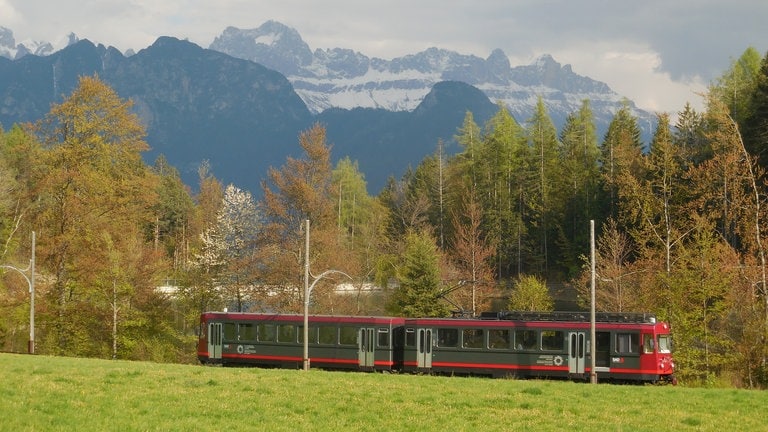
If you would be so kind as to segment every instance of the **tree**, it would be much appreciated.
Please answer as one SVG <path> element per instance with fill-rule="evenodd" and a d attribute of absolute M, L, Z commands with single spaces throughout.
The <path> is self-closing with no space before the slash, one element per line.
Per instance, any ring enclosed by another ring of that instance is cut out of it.
<path fill-rule="evenodd" d="M 483 230 L 496 249 L 496 267 L 499 277 L 505 277 L 511 274 L 520 274 L 523 270 L 523 265 L 528 253 L 527 244 L 528 232 L 524 222 L 533 188 L 531 184 L 531 174 L 529 166 L 527 141 L 522 129 L 505 108 L 500 107 L 499 111 L 488 122 L 483 143 L 479 153 L 478 174 L 478 197 L 484 210 L 484 219 Z"/>
<path fill-rule="evenodd" d="M 688 245 L 681 252 L 674 271 L 669 274 L 665 281 L 671 292 L 662 301 L 665 318 L 675 330 L 675 360 L 679 365 L 680 379 L 707 383 L 734 360 L 736 344 L 728 333 L 728 316 L 731 312 L 729 292 L 734 287 L 739 285 L 739 275 L 733 270 L 738 267 L 735 251 L 719 239 L 705 220 L 699 220 Z"/>
<path fill-rule="evenodd" d="M 768 169 L 768 54 L 767 52 L 761 63 L 755 78 L 755 83 L 753 93 L 746 99 L 751 102 L 749 111 L 746 115 L 742 126 L 744 142 L 747 149 L 752 155 L 757 156 L 759 165 L 764 169 Z"/>
<path fill-rule="evenodd" d="M 146 210 L 155 204 L 156 178 L 147 170 L 140 153 L 149 148 L 144 140 L 145 132 L 138 118 L 131 110 L 131 102 L 120 99 L 114 91 L 95 77 L 82 77 L 73 93 L 60 104 L 53 106 L 49 114 L 37 126 L 37 131 L 47 151 L 41 161 L 49 171 L 39 190 L 40 210 L 36 217 L 36 226 L 40 227 L 38 260 L 50 276 L 52 286 L 46 297 L 50 332 L 43 341 L 43 347 L 55 353 L 105 355 L 109 338 L 100 337 L 112 321 L 112 313 L 104 314 L 112 308 L 106 303 L 97 302 L 99 281 L 111 272 L 110 259 L 105 256 L 104 239 L 109 237 L 115 247 L 127 247 L 137 241 L 142 244 L 145 226 L 151 222 Z M 142 274 L 146 278 L 154 278 L 155 274 Z"/>
<path fill-rule="evenodd" d="M 638 280 L 640 273 L 645 271 L 641 268 L 634 266 L 630 258 L 634 253 L 634 246 L 629 236 L 621 230 L 616 221 L 609 219 L 603 226 L 602 231 L 597 241 L 596 258 L 597 285 L 595 289 L 595 306 L 598 311 L 619 312 L 645 310 L 644 303 Z M 585 270 L 576 285 L 580 306 L 589 307 L 590 291 L 589 281 L 591 276 L 588 263 L 584 263 Z"/>
<path fill-rule="evenodd" d="M 737 123 L 743 126 L 745 121 L 750 115 L 752 111 L 752 97 L 754 93 L 760 68 L 761 57 L 759 52 L 754 47 L 748 47 L 738 59 L 732 61 L 730 68 L 717 80 L 715 85 L 710 90 L 710 96 L 716 98 L 726 105 L 731 116 Z"/>
<path fill-rule="evenodd" d="M 433 238 L 427 233 L 422 231 L 418 233 L 412 232 L 406 236 L 406 246 L 398 272 L 398 278 L 400 285 L 392 295 L 389 311 L 395 315 L 409 317 L 440 317 L 448 315 L 448 307 L 440 290 L 440 281 L 438 252 Z"/>
<path fill-rule="evenodd" d="M 454 138 L 464 149 L 461 154 L 458 155 L 457 162 L 460 171 L 466 174 L 472 190 L 477 190 L 478 186 L 478 178 L 480 167 L 477 165 L 481 164 L 480 156 L 481 148 L 483 141 L 482 133 L 479 126 L 475 123 L 472 113 L 468 111 L 465 116 L 462 126 L 458 129 L 457 134 Z"/>
<path fill-rule="evenodd" d="M 363 313 L 378 314 L 383 313 L 381 298 L 375 298 L 363 292 L 363 288 L 377 278 L 377 268 L 392 256 L 391 246 L 386 236 L 386 228 L 389 217 L 389 213 L 379 200 L 368 195 L 365 178 L 358 168 L 357 162 L 353 162 L 348 158 L 341 158 L 333 172 L 333 190 L 338 192 L 338 236 L 340 247 L 335 255 L 344 261 L 347 274 L 358 276 L 352 284 L 358 289 L 354 295 L 346 296 L 348 301 L 337 304 L 335 310 L 357 314 Z M 384 280 L 379 286 L 386 286 L 388 281 Z"/>
<path fill-rule="evenodd" d="M 533 115 L 528 121 L 527 131 L 529 143 L 532 153 L 531 159 L 535 165 L 535 173 L 534 192 L 530 204 L 532 209 L 531 222 L 533 228 L 532 236 L 536 238 L 536 245 L 531 249 L 538 250 L 538 257 L 541 264 L 537 267 L 540 273 L 548 274 L 550 256 L 556 235 L 556 228 L 562 223 L 561 219 L 564 208 L 562 202 L 564 198 L 560 193 L 562 189 L 562 172 L 560 164 L 561 145 L 557 137 L 557 131 L 547 111 L 542 98 L 540 96 Z"/>
<path fill-rule="evenodd" d="M 261 227 L 261 219 L 251 194 L 230 184 L 225 189 L 222 208 L 217 218 L 217 229 L 223 245 L 224 272 L 222 283 L 228 296 L 228 301 L 234 301 L 235 310 L 244 312 L 244 302 L 250 299 L 249 293 L 254 284 L 254 277 L 255 270 L 253 260 L 256 239 Z"/>
<path fill-rule="evenodd" d="M 496 251 L 487 243 L 481 227 L 482 217 L 482 211 L 476 199 L 474 192 L 471 190 L 464 193 L 464 198 L 461 209 L 453 214 L 452 220 L 455 236 L 453 247 L 453 261 L 457 270 L 457 276 L 460 281 L 467 281 L 462 285 L 469 285 L 471 290 L 468 294 L 465 290 L 457 292 L 455 296 L 458 300 L 462 310 L 471 310 L 473 317 L 480 311 L 490 309 L 495 282 L 491 261 Z"/>
<path fill-rule="evenodd" d="M 304 158 L 288 158 L 286 164 L 280 169 L 269 169 L 268 181 L 262 181 L 264 217 L 265 221 L 261 247 L 265 280 L 276 286 L 286 287 L 286 291 L 271 300 L 280 303 L 275 306 L 284 310 L 300 311 L 302 302 L 297 288 L 302 286 L 305 236 L 303 229 L 305 220 L 310 220 L 312 244 L 310 260 L 310 269 L 331 268 L 344 271 L 343 261 L 339 266 L 334 265 L 337 258 L 331 251 L 337 250 L 338 242 L 337 216 L 333 189 L 330 156 L 331 147 L 326 143 L 326 132 L 322 126 L 316 124 L 299 135 L 299 143 L 304 152 Z M 320 299 L 324 288 L 321 284 L 315 291 Z"/>
<path fill-rule="evenodd" d="M 554 310 L 554 301 L 544 281 L 537 277 L 532 275 L 522 275 L 516 282 L 508 302 L 508 309 L 522 311 L 537 311 L 548 312 Z"/>
<path fill-rule="evenodd" d="M 337 206 L 338 212 L 337 225 L 340 233 L 348 237 L 351 241 L 355 241 L 355 236 L 368 221 L 370 217 L 371 198 L 367 192 L 366 182 L 363 175 L 359 170 L 357 162 L 353 162 L 348 156 L 339 160 L 332 174 L 333 190 L 337 192 Z"/>
<path fill-rule="evenodd" d="M 222 184 L 212 173 L 208 161 L 204 161 L 198 168 L 199 191 L 196 197 L 197 204 L 194 217 L 189 224 L 189 232 L 185 235 L 190 244 L 185 246 L 187 260 L 185 260 L 183 270 L 180 275 L 180 296 L 185 318 L 185 328 L 198 322 L 200 313 L 224 307 L 219 285 L 225 262 L 222 234 L 218 225 L 218 217 L 223 206 L 224 192 Z"/>
<path fill-rule="evenodd" d="M 674 143 L 681 153 L 684 164 L 683 166 L 686 172 L 691 165 L 694 166 L 711 157 L 711 150 L 704 135 L 705 131 L 702 115 L 698 113 L 691 107 L 690 103 L 686 103 L 684 109 L 678 113 L 678 119 L 674 130 L 673 137 Z"/>
<path fill-rule="evenodd" d="M 588 100 L 584 100 L 578 113 L 569 115 L 561 133 L 562 188 L 564 196 L 563 211 L 558 239 L 563 265 L 571 277 L 580 270 L 580 256 L 587 254 L 589 245 L 589 220 L 602 220 L 602 215 L 599 211 L 600 194 L 601 190 L 599 165 L 600 151 L 598 147 L 593 114 Z"/>
<path fill-rule="evenodd" d="M 633 234 L 636 244 L 653 249 L 653 243 L 660 245 L 663 251 L 665 272 L 670 274 L 673 257 L 673 248 L 679 247 L 687 232 L 686 226 L 690 226 L 690 210 L 686 204 L 688 199 L 683 170 L 684 159 L 679 147 L 675 146 L 669 125 L 669 117 L 665 114 L 659 114 L 657 129 L 651 143 L 650 154 L 644 159 L 646 176 L 634 185 L 638 189 L 628 192 L 633 194 L 636 205 L 629 208 L 627 212 L 637 219 L 637 227 Z"/>
<path fill-rule="evenodd" d="M 189 258 L 189 237 L 191 233 L 194 217 L 195 206 L 188 189 L 183 183 L 177 169 L 169 165 L 165 157 L 161 155 L 156 159 L 153 171 L 159 178 L 157 189 L 158 202 L 153 206 L 154 221 L 148 228 L 150 229 L 155 251 L 159 251 L 162 246 L 166 255 L 172 259 L 172 268 L 174 272 L 184 269 Z"/>
<path fill-rule="evenodd" d="M 615 115 L 610 124 L 602 145 L 601 165 L 604 184 L 608 197 L 607 203 L 608 205 L 607 214 L 618 222 L 630 226 L 623 212 L 634 207 L 634 202 L 625 202 L 627 188 L 632 186 L 626 183 L 643 177 L 642 168 L 642 143 L 640 139 L 640 131 L 635 117 L 631 114 L 628 102 L 625 102 Z"/>

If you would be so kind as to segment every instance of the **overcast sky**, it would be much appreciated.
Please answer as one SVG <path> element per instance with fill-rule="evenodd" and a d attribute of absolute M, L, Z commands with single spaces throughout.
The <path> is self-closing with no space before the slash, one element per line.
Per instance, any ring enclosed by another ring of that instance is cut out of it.
<path fill-rule="evenodd" d="M 349 48 L 369 56 L 388 59 L 418 52 L 433 46 L 486 58 L 494 48 L 501 48 L 509 57 L 512 65 L 528 64 L 539 55 L 550 54 L 561 64 L 571 64 L 575 72 L 604 82 L 617 92 L 649 110 L 676 113 L 688 102 L 700 109 L 702 100 L 696 93 L 701 92 L 751 45 L 763 55 L 768 51 L 768 0 L 649 0 L 633 1 L 611 0 L 390 0 L 383 3 L 357 0 L 216 0 L 0 0 L 0 25 L 12 29 L 17 43 L 29 39 L 55 42 L 72 31 L 80 38 L 125 50 L 130 49 L 137 51 L 150 45 L 160 36 L 172 36 L 189 40 L 205 48 L 228 26 L 246 29 L 256 28 L 268 20 L 278 21 L 297 30 L 310 48 Z"/>

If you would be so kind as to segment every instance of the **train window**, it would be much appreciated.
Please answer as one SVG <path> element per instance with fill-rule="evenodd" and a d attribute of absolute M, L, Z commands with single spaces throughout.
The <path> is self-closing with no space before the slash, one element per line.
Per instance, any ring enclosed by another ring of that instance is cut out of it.
<path fill-rule="evenodd" d="M 537 337 L 535 330 L 515 330 L 515 347 L 519 350 L 529 350 L 536 349 Z"/>
<path fill-rule="evenodd" d="M 488 331 L 489 349 L 508 349 L 510 346 L 510 335 L 508 330 L 492 329 Z"/>
<path fill-rule="evenodd" d="M 670 353 L 671 351 L 671 340 L 669 336 L 670 335 L 658 335 L 658 349 L 660 353 Z"/>
<path fill-rule="evenodd" d="M 309 326 L 308 333 L 308 343 L 317 343 L 317 327 Z M 299 324 L 297 335 L 299 343 L 303 343 L 304 335 L 304 326 Z"/>
<path fill-rule="evenodd" d="M 639 333 L 616 333 L 616 343 L 615 348 L 618 353 L 623 354 L 635 353 L 639 353 Z"/>
<path fill-rule="evenodd" d="M 405 333 L 405 346 L 408 347 L 415 347 L 416 345 L 416 336 L 415 329 L 413 328 L 406 328 Z"/>
<path fill-rule="evenodd" d="M 565 339 L 563 331 L 547 330 L 543 330 L 541 333 L 541 349 L 547 351 L 556 351 L 564 349 L 564 343 Z"/>
<path fill-rule="evenodd" d="M 357 337 L 358 329 L 351 327 L 340 327 L 339 342 L 342 345 L 357 345 Z"/>
<path fill-rule="evenodd" d="M 238 340 L 249 341 L 256 340 L 254 326 L 252 323 L 239 323 L 238 326 Z"/>
<path fill-rule="evenodd" d="M 452 328 L 439 328 L 438 331 L 438 346 L 443 347 L 457 347 L 458 345 L 459 336 L 458 329 Z"/>
<path fill-rule="evenodd" d="M 653 335 L 647 334 L 644 337 L 643 345 L 644 349 L 644 353 L 649 354 L 654 352 L 654 348 L 655 342 Z"/>
<path fill-rule="evenodd" d="M 276 329 L 274 324 L 266 324 L 262 323 L 257 326 L 257 331 L 258 341 L 263 342 L 274 342 L 276 339 Z"/>
<path fill-rule="evenodd" d="M 319 337 L 318 342 L 321 344 L 336 344 L 337 340 L 337 328 L 334 326 L 319 326 L 318 329 L 319 333 Z"/>
<path fill-rule="evenodd" d="M 378 328 L 377 331 L 377 346 L 380 347 L 389 347 L 390 343 L 390 338 L 389 329 L 387 328 Z"/>
<path fill-rule="evenodd" d="M 277 337 L 279 342 L 291 343 L 295 343 L 297 339 L 296 336 L 296 327 L 293 325 L 278 325 L 278 333 Z"/>
<path fill-rule="evenodd" d="M 235 323 L 229 322 L 225 323 L 224 324 L 224 339 L 227 340 L 236 340 L 236 330 Z"/>
<path fill-rule="evenodd" d="M 462 333 L 462 346 L 465 348 L 483 348 L 484 344 L 484 329 L 464 329 Z"/>

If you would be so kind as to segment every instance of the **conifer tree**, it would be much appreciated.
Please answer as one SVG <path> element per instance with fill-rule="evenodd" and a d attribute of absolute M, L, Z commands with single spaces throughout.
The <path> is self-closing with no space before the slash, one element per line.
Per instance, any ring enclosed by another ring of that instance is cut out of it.
<path fill-rule="evenodd" d="M 303 268 L 305 261 L 305 221 L 310 220 L 311 243 L 310 268 L 317 272 L 329 269 L 345 271 L 344 262 L 338 263 L 337 258 L 344 259 L 332 252 L 339 249 L 336 203 L 332 180 L 331 147 L 326 141 L 326 130 L 321 125 L 316 124 L 299 135 L 299 144 L 304 152 L 301 158 L 289 157 L 282 169 L 273 168 L 268 171 L 268 179 L 262 182 L 263 196 L 262 205 L 265 223 L 260 247 L 263 272 L 263 279 L 273 285 L 286 287 L 285 292 L 270 299 L 264 297 L 262 301 L 271 301 L 277 310 L 297 311 L 301 309 L 302 295 L 290 287 L 303 287 Z M 328 287 L 323 283 L 316 288 L 317 298 L 322 299 L 321 292 Z"/>
<path fill-rule="evenodd" d="M 534 189 L 529 205 L 531 209 L 531 221 L 532 231 L 531 236 L 535 239 L 531 249 L 537 251 L 536 256 L 539 263 L 535 268 L 540 274 L 547 274 L 551 257 L 555 252 L 553 247 L 556 236 L 556 227 L 560 226 L 563 211 L 562 178 L 562 171 L 560 162 L 561 146 L 557 136 L 557 131 L 547 111 L 542 98 L 540 96 L 533 116 L 528 120 L 527 131 L 535 181 L 531 183 Z"/>
<path fill-rule="evenodd" d="M 528 242 L 528 228 L 523 221 L 528 215 L 528 207 L 533 189 L 528 148 L 524 131 L 503 106 L 487 123 L 482 146 L 479 153 L 478 176 L 478 198 L 484 210 L 484 221 L 483 230 L 496 249 L 496 267 L 499 277 L 506 277 L 512 274 L 520 274 L 529 255 Z"/>
<path fill-rule="evenodd" d="M 588 100 L 585 100 L 577 113 L 569 115 L 561 133 L 562 187 L 564 197 L 563 214 L 559 228 L 558 244 L 562 251 L 561 256 L 562 264 L 571 276 L 575 275 L 580 267 L 580 256 L 587 254 L 589 242 L 589 220 L 597 220 L 599 225 L 602 216 L 599 211 L 601 187 L 598 161 L 600 156 L 594 122 L 594 117 Z"/>
<path fill-rule="evenodd" d="M 388 309 L 392 313 L 398 316 L 413 317 L 437 317 L 448 316 L 448 304 L 443 298 L 441 291 L 441 285 L 439 265 L 439 254 L 433 238 L 427 232 L 410 232 L 407 236 L 405 242 L 405 248 L 398 271 L 398 278 L 400 285 L 392 295 Z"/>
<path fill-rule="evenodd" d="M 744 143 L 747 149 L 752 155 L 757 157 L 759 165 L 765 170 L 768 169 L 768 51 L 762 61 L 755 78 L 755 84 L 753 92 L 749 99 L 751 103 L 749 112 L 746 115 L 744 122 L 743 133 Z"/>
<path fill-rule="evenodd" d="M 640 137 L 640 130 L 637 124 L 637 119 L 631 114 L 629 105 L 626 101 L 614 116 L 610 124 L 602 144 L 601 167 L 604 186 L 608 195 L 607 204 L 607 214 L 621 224 L 629 226 L 624 213 L 635 204 L 626 202 L 628 189 L 632 187 L 629 183 L 643 177 L 642 166 L 642 143 Z"/>

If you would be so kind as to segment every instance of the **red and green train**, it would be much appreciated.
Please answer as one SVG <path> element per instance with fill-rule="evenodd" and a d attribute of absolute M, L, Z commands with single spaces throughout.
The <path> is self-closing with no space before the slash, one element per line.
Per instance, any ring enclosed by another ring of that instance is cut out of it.
<path fill-rule="evenodd" d="M 325 369 L 471 375 L 499 377 L 530 377 L 587 380 L 591 371 L 591 335 L 589 314 L 578 312 L 500 312 L 486 313 L 476 318 L 414 318 L 312 315 L 308 317 L 308 352 L 312 367 Z M 298 369 L 303 366 L 303 315 L 217 312 L 208 312 L 201 315 L 198 357 L 203 364 L 245 365 Z M 600 381 L 641 382 L 675 382 L 669 325 L 648 314 L 601 313 L 596 316 L 595 374 Z"/>

